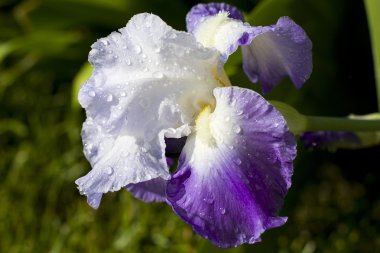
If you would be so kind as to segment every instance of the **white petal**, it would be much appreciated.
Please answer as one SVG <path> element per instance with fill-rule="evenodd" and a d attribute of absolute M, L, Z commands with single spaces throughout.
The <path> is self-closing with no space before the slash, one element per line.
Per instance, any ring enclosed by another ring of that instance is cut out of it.
<path fill-rule="evenodd" d="M 233 53 L 238 47 L 238 46 L 242 44 L 239 40 L 244 39 L 252 29 L 252 27 L 248 25 L 237 19 L 229 18 L 227 12 L 220 12 L 216 15 L 205 17 L 203 22 L 199 24 L 193 32 L 198 41 L 206 47 L 212 47 L 217 49 L 222 55 L 225 62 L 227 57 Z"/>
<path fill-rule="evenodd" d="M 92 172 L 76 181 L 81 191 L 89 197 L 97 193 L 115 191 L 128 184 L 141 182 L 160 177 L 167 179 L 169 175 L 165 157 L 165 146 L 164 137 L 179 138 L 190 134 L 195 116 L 205 104 L 215 104 L 211 89 L 221 85 L 220 78 L 216 76 L 219 57 L 217 50 L 206 49 L 196 41 L 191 34 L 177 31 L 168 26 L 157 16 L 150 14 L 140 14 L 133 17 L 125 27 L 94 43 L 88 59 L 95 68 L 93 75 L 82 87 L 79 94 L 79 101 L 86 110 L 87 119 L 83 126 L 82 136 L 85 147 L 85 154 L 92 166 Z"/>

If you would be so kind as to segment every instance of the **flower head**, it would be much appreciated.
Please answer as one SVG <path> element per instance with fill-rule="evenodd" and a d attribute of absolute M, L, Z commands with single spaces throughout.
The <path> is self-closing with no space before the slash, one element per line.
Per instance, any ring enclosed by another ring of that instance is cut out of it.
<path fill-rule="evenodd" d="M 300 88 L 310 76 L 312 69 L 312 56 L 311 52 L 312 44 L 304 30 L 288 17 L 281 17 L 276 24 L 269 26 L 264 26 L 254 27 L 244 22 L 243 16 L 237 8 L 224 3 L 211 3 L 209 4 L 199 4 L 193 7 L 187 16 L 187 27 L 189 32 L 193 33 L 198 40 L 204 45 L 214 47 L 222 53 L 222 60 L 225 61 L 230 54 L 237 50 L 238 46 L 242 46 L 243 64 L 243 68 L 248 78 L 255 83 L 260 81 L 263 93 L 268 93 L 280 82 L 283 77 L 288 76 L 297 88 Z"/>
<path fill-rule="evenodd" d="M 87 115 L 82 132 L 85 154 L 92 167 L 90 172 L 76 181 L 81 192 L 86 195 L 91 206 L 97 208 L 104 193 L 118 190 L 124 187 L 136 197 L 144 201 L 166 201 L 181 218 L 192 226 L 196 232 L 221 247 L 231 247 L 246 243 L 253 243 L 260 240 L 260 236 L 265 230 L 285 224 L 286 218 L 277 216 L 290 185 L 297 145 L 282 115 L 261 96 L 252 90 L 231 86 L 223 70 L 223 64 L 236 46 L 236 39 L 242 43 L 241 31 L 250 27 L 240 21 L 241 17 L 232 6 L 224 5 L 232 16 L 240 20 L 228 26 L 228 30 L 238 26 L 223 43 L 215 44 L 219 28 L 210 31 L 209 44 L 205 45 L 203 39 L 207 40 L 204 34 L 199 38 L 196 31 L 203 22 L 222 23 L 227 14 L 216 14 L 222 16 L 219 21 L 194 20 L 197 16 L 189 14 L 187 19 L 189 30 L 194 29 L 194 34 L 177 31 L 168 26 L 157 16 L 145 13 L 134 16 L 125 27 L 94 43 L 88 59 L 94 67 L 93 75 L 80 89 L 79 100 Z M 171 175 L 168 167 L 166 154 L 180 153 L 177 170 Z M 217 13 L 211 8 L 205 8 L 211 13 Z"/>

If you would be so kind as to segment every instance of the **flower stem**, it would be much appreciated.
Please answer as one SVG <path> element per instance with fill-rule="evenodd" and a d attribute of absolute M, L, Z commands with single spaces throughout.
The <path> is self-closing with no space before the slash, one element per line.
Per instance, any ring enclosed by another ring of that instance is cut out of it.
<path fill-rule="evenodd" d="M 380 32 L 379 28 L 380 20 L 380 11 L 379 13 L 380 5 L 380 0 L 365 0 L 365 3 L 370 32 L 372 48 L 373 60 L 374 63 L 375 79 L 377 91 L 378 110 L 380 111 Z"/>
<path fill-rule="evenodd" d="M 380 120 L 372 120 L 354 119 L 344 118 L 328 117 L 306 116 L 306 127 L 305 131 L 348 131 L 359 132 L 376 131 L 380 131 Z"/>

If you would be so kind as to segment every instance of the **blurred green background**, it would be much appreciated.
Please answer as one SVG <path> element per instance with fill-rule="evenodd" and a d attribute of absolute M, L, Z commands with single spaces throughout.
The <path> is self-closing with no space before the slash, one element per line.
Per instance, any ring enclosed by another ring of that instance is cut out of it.
<path fill-rule="evenodd" d="M 135 199 L 126 191 L 106 194 L 98 211 L 91 209 L 79 194 L 74 183 L 75 179 L 87 173 L 91 168 L 83 156 L 80 134 L 81 125 L 84 120 L 84 112 L 76 102 L 75 80 L 80 83 L 87 72 L 80 70 L 86 62 L 90 46 L 96 40 L 125 25 L 132 15 L 142 12 L 154 12 L 176 29 L 185 29 L 185 14 L 198 0 L 28 0 L 24 1 L 0 0 L 0 252 L 235 252 L 299 252 L 303 253 L 322 252 L 380 252 L 380 148 L 376 147 L 355 151 L 307 151 L 299 144 L 292 186 L 281 214 L 290 218 L 284 227 L 265 232 L 262 243 L 222 251 L 192 232 L 190 227 L 179 219 L 166 204 L 145 204 Z M 288 102 L 302 113 L 329 116 L 345 116 L 351 113 L 364 114 L 376 111 L 376 95 L 370 39 L 364 4 L 361 0 L 237 0 L 225 2 L 237 5 L 253 25 L 271 25 L 281 16 L 290 16 L 307 31 L 313 43 L 314 70 L 311 78 L 301 90 L 296 90 L 287 80 L 266 98 Z M 230 59 L 226 68 L 234 84 L 254 88 L 241 71 L 241 57 L 237 54 Z"/>

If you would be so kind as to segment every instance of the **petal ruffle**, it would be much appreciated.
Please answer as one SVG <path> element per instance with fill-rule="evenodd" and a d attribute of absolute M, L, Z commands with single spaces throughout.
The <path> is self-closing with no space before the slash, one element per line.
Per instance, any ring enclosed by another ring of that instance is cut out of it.
<path fill-rule="evenodd" d="M 234 247 L 246 242 L 253 243 L 260 240 L 260 236 L 265 230 L 283 225 L 287 218 L 277 216 L 291 182 L 293 167 L 292 163 L 296 153 L 296 143 L 294 137 L 289 131 L 282 115 L 256 92 L 246 89 L 235 87 L 215 88 L 216 106 L 214 112 L 203 111 L 197 119 L 196 132 L 188 136 L 186 144 L 180 158 L 178 170 L 169 181 L 167 188 L 167 197 L 175 212 L 188 223 L 192 225 L 194 230 L 220 247 Z"/>
<path fill-rule="evenodd" d="M 91 78 L 80 88 L 79 101 L 86 110 L 87 119 L 83 126 L 82 135 L 85 154 L 93 169 L 85 176 L 76 181 L 81 192 L 88 196 L 88 201 L 94 208 L 98 206 L 101 194 L 110 191 L 116 191 L 129 184 L 135 184 L 160 177 L 168 180 L 169 174 L 165 154 L 165 138 L 179 138 L 188 135 L 196 114 L 204 104 L 214 104 L 212 89 L 220 84 L 216 77 L 219 55 L 216 50 L 203 48 L 191 34 L 177 31 L 168 26 L 157 16 L 150 14 L 140 14 L 133 17 L 125 27 L 94 43 L 88 59 L 95 68 Z M 95 200 L 90 196 L 96 196 Z"/>
<path fill-rule="evenodd" d="M 310 76 L 312 69 L 312 43 L 303 29 L 288 17 L 281 17 L 275 25 L 263 27 L 255 27 L 250 39 L 252 42 L 247 46 L 242 46 L 243 64 L 243 68 L 249 79 L 253 82 L 260 81 L 263 93 L 267 93 L 287 75 L 298 89 L 299 89 Z"/>

